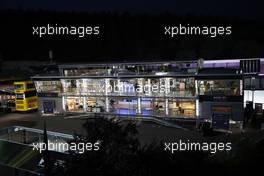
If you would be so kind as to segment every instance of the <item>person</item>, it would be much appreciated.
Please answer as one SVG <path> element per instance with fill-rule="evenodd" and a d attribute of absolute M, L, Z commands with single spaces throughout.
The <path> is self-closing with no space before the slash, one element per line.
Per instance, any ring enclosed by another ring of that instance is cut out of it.
<path fill-rule="evenodd" d="M 210 83 L 208 81 L 205 87 L 205 91 L 207 94 L 211 94 L 212 93 L 208 91 L 211 91 L 210 87 Z"/>

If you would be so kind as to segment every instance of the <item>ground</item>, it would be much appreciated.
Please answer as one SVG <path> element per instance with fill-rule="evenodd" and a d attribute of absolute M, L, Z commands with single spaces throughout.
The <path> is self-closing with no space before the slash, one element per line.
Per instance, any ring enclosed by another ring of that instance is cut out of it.
<path fill-rule="evenodd" d="M 246 129 L 246 132 L 242 134 L 240 133 L 226 134 L 222 133 L 211 136 L 203 136 L 194 129 L 186 131 L 181 129 L 163 126 L 155 123 L 150 122 L 146 122 L 138 121 L 137 126 L 139 139 L 142 144 L 148 143 L 153 141 L 153 140 L 157 141 L 170 142 L 176 142 L 180 140 L 190 140 L 191 142 L 206 141 L 211 142 L 215 141 L 224 142 L 236 142 L 243 137 L 248 136 L 255 136 L 256 134 L 263 133 L 263 131 L 258 131 L 254 130 Z M 10 113 L 6 114 L 2 113 L 0 115 L 0 128 L 3 128 L 11 126 L 22 126 L 34 128 L 43 129 L 44 117 L 41 117 L 37 111 L 32 113 Z M 85 120 L 84 118 L 66 118 L 61 116 L 59 117 L 46 117 L 47 127 L 48 130 L 58 132 L 70 134 L 77 133 L 85 133 L 85 130 L 81 127 Z"/>

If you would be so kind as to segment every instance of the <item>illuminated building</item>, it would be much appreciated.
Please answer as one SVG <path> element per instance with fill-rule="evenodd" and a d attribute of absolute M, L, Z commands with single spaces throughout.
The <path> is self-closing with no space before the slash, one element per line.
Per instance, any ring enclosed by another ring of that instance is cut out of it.
<path fill-rule="evenodd" d="M 167 119 L 194 119 L 199 118 L 212 107 L 208 107 L 204 110 L 205 105 L 201 105 L 201 96 L 203 100 L 210 94 L 211 98 L 233 102 L 237 101 L 242 104 L 242 107 L 229 103 L 234 116 L 243 116 L 243 104 L 253 98 L 256 102 L 263 103 L 264 99 L 259 97 L 263 95 L 264 83 L 264 59 L 249 59 L 237 60 L 234 59 L 230 60 L 206 60 L 201 63 L 196 60 L 192 61 L 146 62 L 132 63 L 116 63 L 94 64 L 76 64 L 60 65 L 58 75 L 37 75 L 32 78 L 34 82 L 38 93 L 39 109 L 42 114 L 70 114 L 89 113 L 116 114 L 120 116 L 138 117 L 142 118 L 147 117 L 155 117 Z M 243 117 L 239 117 L 238 120 L 243 120 Z"/>

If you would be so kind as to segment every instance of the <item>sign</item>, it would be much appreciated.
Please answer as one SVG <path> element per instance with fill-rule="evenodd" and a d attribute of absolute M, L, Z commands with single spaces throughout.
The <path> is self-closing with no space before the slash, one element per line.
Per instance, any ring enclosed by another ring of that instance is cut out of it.
<path fill-rule="evenodd" d="M 229 126 L 230 114 L 216 113 L 214 113 L 212 117 L 212 127 L 213 129 L 224 130 L 229 130 Z"/>
<path fill-rule="evenodd" d="M 53 101 L 45 101 L 44 100 L 43 105 L 44 114 L 53 114 L 54 112 L 54 108 L 55 102 Z"/>

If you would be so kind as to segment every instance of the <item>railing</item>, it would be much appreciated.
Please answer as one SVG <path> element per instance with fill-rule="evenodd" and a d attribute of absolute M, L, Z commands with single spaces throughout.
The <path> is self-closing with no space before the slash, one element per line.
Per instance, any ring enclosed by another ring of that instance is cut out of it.
<path fill-rule="evenodd" d="M 0 130 L 0 139 L 3 140 L 10 142 L 14 142 L 16 143 L 30 145 L 35 142 L 43 142 L 43 130 L 36 129 L 24 127 L 16 126 L 11 127 L 5 128 Z M 55 132 L 47 131 L 48 138 L 51 140 L 68 140 L 72 140 L 73 138 L 73 136 L 72 135 Z"/>
<path fill-rule="evenodd" d="M 142 93 L 132 92 L 108 92 L 107 94 L 104 92 L 86 92 L 76 91 L 72 92 L 65 92 L 61 95 L 72 96 L 119 96 L 136 97 L 163 97 L 180 98 L 195 98 L 196 96 L 193 92 L 189 91 L 179 91 L 163 93 L 164 92 L 159 93 L 161 92 L 154 93 L 156 92 L 147 92 Z"/>
<path fill-rule="evenodd" d="M 31 171 L 24 169 L 13 167 L 0 163 L 0 167 L 1 173 L 4 172 L 4 174 L 12 175 L 17 176 L 44 176 L 44 174 L 35 172 L 33 171 Z"/>

